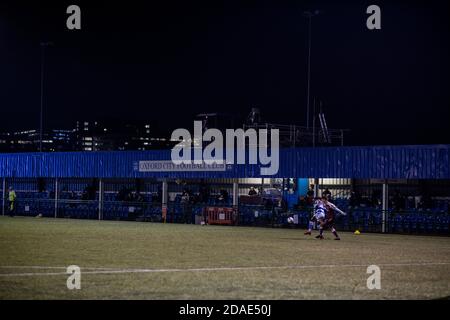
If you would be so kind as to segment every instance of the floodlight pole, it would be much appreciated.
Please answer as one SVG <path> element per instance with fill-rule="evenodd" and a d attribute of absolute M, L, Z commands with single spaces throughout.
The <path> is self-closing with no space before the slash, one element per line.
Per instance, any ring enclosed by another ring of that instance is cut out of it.
<path fill-rule="evenodd" d="M 307 128 L 309 131 L 310 113 L 310 99 L 311 77 L 311 54 L 312 32 L 312 17 L 317 16 L 320 12 L 317 10 L 313 12 L 309 11 L 305 11 L 303 14 L 307 19 L 308 17 L 308 59 L 307 66 L 308 64 L 307 71 L 307 110 L 306 114 L 307 118 L 306 125 L 307 123 Z"/>
<path fill-rule="evenodd" d="M 40 43 L 41 49 L 41 66 L 40 87 L 40 119 L 39 140 L 39 152 L 42 152 L 43 128 L 43 106 L 44 86 L 44 82 L 45 60 L 45 48 L 51 45 L 53 43 L 49 42 L 42 42 Z"/>
<path fill-rule="evenodd" d="M 311 71 L 311 36 L 312 18 L 312 14 L 307 17 L 309 18 L 308 25 L 308 59 L 307 78 L 308 76 L 307 83 L 307 128 L 309 131 L 310 109 L 310 91 Z"/>
<path fill-rule="evenodd" d="M 306 111 L 307 117 L 307 129 L 309 133 L 310 111 L 310 100 L 311 78 L 311 54 L 312 32 L 312 17 L 317 16 L 319 13 L 318 9 L 313 12 L 309 11 L 304 11 L 303 15 L 310 20 L 308 20 L 308 53 L 307 84 L 307 113 Z M 318 198 L 319 188 L 319 179 L 314 177 L 314 196 Z M 315 147 L 315 132 L 313 132 L 313 142 Z"/>

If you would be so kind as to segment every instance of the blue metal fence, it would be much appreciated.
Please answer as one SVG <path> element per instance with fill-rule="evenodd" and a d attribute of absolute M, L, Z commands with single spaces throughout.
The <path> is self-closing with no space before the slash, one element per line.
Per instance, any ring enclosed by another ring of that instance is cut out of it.
<path fill-rule="evenodd" d="M 348 147 L 294 148 L 281 150 L 279 171 L 274 177 L 297 177 L 348 178 L 363 179 L 367 178 L 382 179 L 450 179 L 450 145 L 425 145 L 421 146 L 394 146 Z M 83 152 L 0 154 L 0 177 L 11 177 L 34 178 L 38 177 L 55 178 L 177 178 L 183 179 L 194 178 L 235 178 L 260 177 L 260 165 L 227 165 L 225 171 L 190 171 L 168 172 L 140 172 L 137 165 L 141 161 L 155 161 L 170 160 L 170 149 L 161 151 L 117 152 Z"/>

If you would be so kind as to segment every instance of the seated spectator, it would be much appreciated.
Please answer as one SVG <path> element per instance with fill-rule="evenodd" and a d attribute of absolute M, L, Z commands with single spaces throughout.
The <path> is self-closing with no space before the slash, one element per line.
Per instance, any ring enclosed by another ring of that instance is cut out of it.
<path fill-rule="evenodd" d="M 218 199 L 221 203 L 222 202 L 226 203 L 228 200 L 229 196 L 227 191 L 223 189 L 219 191 L 221 192 L 220 193 Z"/>
<path fill-rule="evenodd" d="M 252 186 L 249 191 L 248 194 L 249 196 L 253 196 L 258 194 L 257 193 L 256 189 Z"/>
<path fill-rule="evenodd" d="M 184 189 L 182 194 L 181 197 L 181 203 L 185 204 L 190 202 L 190 197 L 189 193 L 187 189 Z"/>

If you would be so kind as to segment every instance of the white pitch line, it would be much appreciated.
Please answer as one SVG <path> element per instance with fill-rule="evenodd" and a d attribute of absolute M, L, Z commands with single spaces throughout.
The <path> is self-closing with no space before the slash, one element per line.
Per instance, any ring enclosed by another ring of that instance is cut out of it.
<path fill-rule="evenodd" d="M 206 268 L 166 269 L 130 269 L 96 268 L 97 271 L 82 271 L 82 274 L 114 274 L 137 273 L 159 273 L 182 272 L 202 272 L 225 271 L 237 271 L 260 270 L 287 269 L 302 269 L 325 268 L 358 268 L 367 267 L 369 264 L 353 264 L 341 265 L 331 264 L 329 265 L 299 265 L 277 266 L 261 266 L 239 267 L 212 267 Z M 425 266 L 446 265 L 450 265 L 450 262 L 424 262 L 422 263 L 403 263 L 381 264 L 376 265 L 386 267 L 413 266 Z M 0 274 L 0 277 L 11 277 L 34 276 L 44 276 L 67 275 L 67 272 L 53 272 L 47 273 L 22 273 Z M 95 270 L 95 268 L 80 268 L 85 269 Z M 49 267 L 52 268 L 64 268 L 62 267 Z M 5 269 L 5 266 L 1 267 Z M 26 268 L 24 265 L 22 268 Z"/>
<path fill-rule="evenodd" d="M 0 266 L 0 269 L 46 269 L 62 269 L 66 270 L 67 268 L 68 267 L 60 266 Z M 83 269 L 88 270 L 113 270 L 124 269 L 122 268 L 110 268 L 106 267 L 102 268 L 96 267 L 83 267 Z"/>

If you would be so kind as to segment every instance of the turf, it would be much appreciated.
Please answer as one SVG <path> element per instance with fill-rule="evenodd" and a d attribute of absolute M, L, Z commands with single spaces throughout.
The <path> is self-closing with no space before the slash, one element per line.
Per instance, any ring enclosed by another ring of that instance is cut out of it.
<path fill-rule="evenodd" d="M 432 299 L 450 296 L 450 238 L 438 237 L 343 233 L 340 241 L 334 241 L 328 232 L 324 241 L 303 235 L 303 230 L 148 223 L 10 217 L 0 217 L 0 299 Z M 81 266 L 81 290 L 67 290 L 65 268 L 70 265 Z M 367 265 L 379 265 L 381 269 L 381 290 L 367 290 Z M 88 268 L 111 268 L 122 273 L 99 273 L 110 269 L 101 270 Z M 156 273 L 148 269 L 160 269 Z"/>

